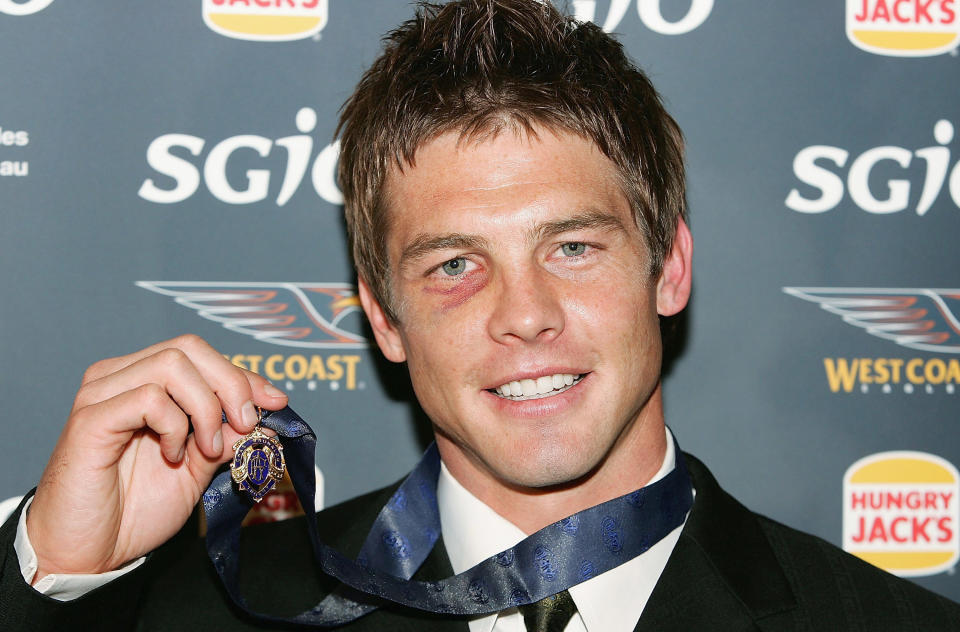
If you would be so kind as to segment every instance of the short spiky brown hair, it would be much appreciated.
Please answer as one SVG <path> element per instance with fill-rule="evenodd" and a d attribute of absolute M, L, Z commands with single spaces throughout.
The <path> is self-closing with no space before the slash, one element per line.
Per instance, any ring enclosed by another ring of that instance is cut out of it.
<path fill-rule="evenodd" d="M 682 134 L 647 77 L 628 60 L 620 44 L 591 22 L 579 22 L 538 0 L 458 0 L 445 4 L 421 3 L 414 17 L 384 37 L 384 49 L 343 106 L 337 132 L 341 139 L 339 179 L 344 195 L 347 227 L 357 271 L 391 319 L 397 320 L 387 250 L 390 208 L 385 197 L 385 182 L 390 169 L 413 165 L 417 148 L 446 132 L 457 132 L 466 137 L 495 135 L 504 129 L 532 132 L 537 125 L 556 131 L 569 132 L 591 140 L 615 164 L 651 254 L 651 273 L 658 275 L 674 238 L 678 219 L 686 216 Z"/>

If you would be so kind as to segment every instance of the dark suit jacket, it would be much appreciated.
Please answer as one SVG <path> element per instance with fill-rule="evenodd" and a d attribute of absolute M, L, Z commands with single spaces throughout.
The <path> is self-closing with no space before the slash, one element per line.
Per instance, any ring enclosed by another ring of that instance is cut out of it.
<path fill-rule="evenodd" d="M 688 455 L 688 464 L 697 494 L 695 503 L 677 545 L 643 613 L 636 631 L 742 630 L 825 631 L 921 631 L 960 630 L 960 606 L 904 580 L 891 576 L 849 555 L 826 542 L 750 512 L 720 488 L 703 463 Z M 75 601 L 60 603 L 40 595 L 24 584 L 13 548 L 16 514 L 0 530 L 0 630 L 108 629 L 238 631 L 287 628 L 257 622 L 232 605 L 207 559 L 202 542 L 183 534 L 155 552 L 143 567 Z M 302 519 L 245 528 L 241 585 L 253 608 L 271 613 L 291 615 L 314 606 L 334 585 L 314 568 Z M 356 555 L 374 518 L 395 488 L 391 486 L 328 509 L 318 515 L 323 540 L 349 555 Z M 467 623 L 388 605 L 342 629 L 355 632 L 388 630 L 400 632 L 467 631 Z M 441 540 L 418 573 L 417 579 L 436 579 L 453 574 Z"/>

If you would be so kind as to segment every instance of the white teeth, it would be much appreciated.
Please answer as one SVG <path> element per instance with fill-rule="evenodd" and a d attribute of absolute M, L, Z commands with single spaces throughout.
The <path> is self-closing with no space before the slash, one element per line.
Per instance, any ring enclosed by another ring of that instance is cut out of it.
<path fill-rule="evenodd" d="M 506 383 L 493 390 L 502 397 L 517 400 L 533 399 L 557 394 L 566 390 L 581 379 L 582 375 L 566 374 L 553 374 L 539 377 L 535 379 L 525 379 Z"/>

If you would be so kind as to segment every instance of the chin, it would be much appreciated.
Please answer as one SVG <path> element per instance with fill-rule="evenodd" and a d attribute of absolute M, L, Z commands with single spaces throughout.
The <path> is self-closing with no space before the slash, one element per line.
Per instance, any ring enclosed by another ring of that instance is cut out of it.
<path fill-rule="evenodd" d="M 501 476 L 512 485 L 519 487 L 537 489 L 566 486 L 574 484 L 592 472 L 597 466 L 601 459 L 593 459 L 584 453 L 557 447 L 552 448 L 541 446 L 536 450 L 520 455 L 502 469 Z"/>

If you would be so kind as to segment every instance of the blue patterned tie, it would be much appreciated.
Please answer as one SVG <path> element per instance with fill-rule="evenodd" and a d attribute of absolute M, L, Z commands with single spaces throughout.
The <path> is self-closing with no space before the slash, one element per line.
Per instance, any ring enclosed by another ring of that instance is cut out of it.
<path fill-rule="evenodd" d="M 682 525 L 692 504 L 692 489 L 682 455 L 677 447 L 675 469 L 656 483 L 587 509 L 539 530 L 512 547 L 459 574 L 432 583 L 410 579 L 429 554 L 441 533 L 436 497 L 436 485 L 441 463 L 435 443 L 380 511 L 356 560 L 351 560 L 319 541 L 316 520 L 305 520 L 317 564 L 323 572 L 371 598 L 345 597 L 335 592 L 308 611 L 288 619 L 250 612 L 238 588 L 240 524 L 253 503 L 234 488 L 229 471 L 216 476 L 202 498 L 207 521 L 207 551 L 226 589 L 236 604 L 260 620 L 330 627 L 346 624 L 376 609 L 383 599 L 424 611 L 461 616 L 486 614 L 539 601 L 613 568 L 645 552 L 669 532 Z M 293 485 L 307 517 L 314 515 L 314 464 L 315 436 L 307 424 L 289 408 L 264 416 L 263 425 L 279 433 Z"/>

